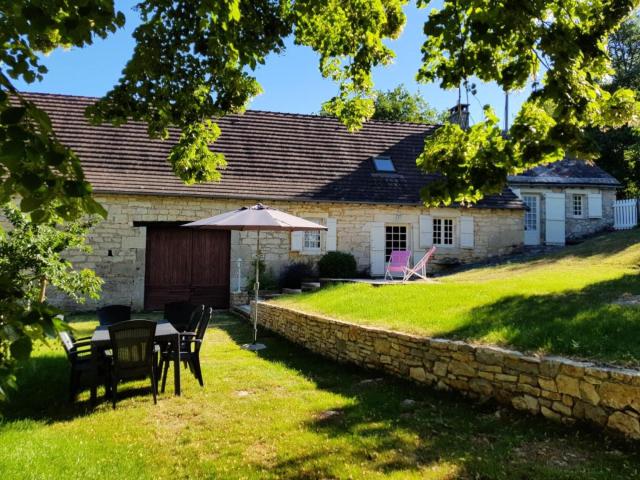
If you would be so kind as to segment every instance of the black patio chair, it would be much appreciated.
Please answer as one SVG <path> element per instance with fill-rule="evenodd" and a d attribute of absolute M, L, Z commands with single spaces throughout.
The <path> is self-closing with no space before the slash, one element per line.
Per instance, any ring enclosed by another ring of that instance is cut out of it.
<path fill-rule="evenodd" d="M 69 386 L 69 401 L 73 403 L 83 384 L 87 386 L 91 389 L 91 401 L 95 403 L 97 392 L 97 386 L 102 383 L 105 383 L 105 388 L 108 392 L 109 387 L 108 382 L 108 372 L 109 366 L 104 357 L 91 350 L 91 342 L 87 340 L 76 340 L 70 332 L 64 331 L 59 333 L 59 336 L 71 366 Z"/>
<path fill-rule="evenodd" d="M 120 381 L 138 379 L 149 376 L 151 380 L 154 404 L 157 403 L 156 361 L 154 349 L 154 342 L 156 327 L 156 322 L 148 320 L 130 320 L 109 326 L 109 333 L 112 349 L 111 383 L 113 408 L 115 409 L 117 398 L 117 386 Z"/>
<path fill-rule="evenodd" d="M 100 325 L 107 326 L 113 325 L 123 321 L 127 321 L 131 319 L 131 307 L 124 305 L 108 305 L 110 306 L 105 306 L 97 310 L 97 314 Z"/>
<path fill-rule="evenodd" d="M 161 353 L 162 382 L 161 391 L 164 393 L 169 366 L 175 355 L 179 355 L 179 360 L 187 364 L 190 370 L 198 381 L 200 386 L 204 386 L 199 354 L 202 346 L 204 336 L 209 323 L 213 315 L 213 308 L 208 308 L 207 312 L 203 314 L 194 335 L 181 335 L 181 343 L 179 352 L 172 350 L 168 350 Z"/>
<path fill-rule="evenodd" d="M 164 311 L 164 318 L 168 321 L 180 332 L 185 331 L 190 321 L 193 311 L 197 309 L 197 307 L 189 302 L 183 301 L 176 302 L 172 302 L 165 304 Z"/>

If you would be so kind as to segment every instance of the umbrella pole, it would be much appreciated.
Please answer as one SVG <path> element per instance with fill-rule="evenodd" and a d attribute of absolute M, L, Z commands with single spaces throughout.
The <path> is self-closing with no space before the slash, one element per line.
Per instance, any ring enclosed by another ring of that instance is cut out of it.
<path fill-rule="evenodd" d="M 253 343 L 256 344 L 257 340 L 258 309 L 259 291 L 260 284 L 259 279 L 260 247 L 260 232 L 258 229 L 257 234 L 257 243 L 256 266 L 256 278 L 254 288 L 255 297 L 254 326 L 254 339 Z"/>
<path fill-rule="evenodd" d="M 243 348 L 254 351 L 265 349 L 266 345 L 257 342 L 258 311 L 259 291 L 260 284 L 259 279 L 260 270 L 259 266 L 260 258 L 260 230 L 257 230 L 257 240 L 255 273 L 256 275 L 254 287 L 255 301 L 254 307 L 253 330 L 253 343 L 243 345 Z"/>

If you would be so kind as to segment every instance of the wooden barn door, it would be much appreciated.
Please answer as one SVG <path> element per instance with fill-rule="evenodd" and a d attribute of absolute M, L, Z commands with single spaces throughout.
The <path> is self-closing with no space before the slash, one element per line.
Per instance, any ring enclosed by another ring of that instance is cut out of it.
<path fill-rule="evenodd" d="M 161 310 L 166 303 L 177 301 L 188 301 L 195 304 L 203 304 L 217 308 L 229 308 L 230 231 L 199 230 L 170 226 L 147 226 L 147 239 L 145 285 L 145 310 Z"/>

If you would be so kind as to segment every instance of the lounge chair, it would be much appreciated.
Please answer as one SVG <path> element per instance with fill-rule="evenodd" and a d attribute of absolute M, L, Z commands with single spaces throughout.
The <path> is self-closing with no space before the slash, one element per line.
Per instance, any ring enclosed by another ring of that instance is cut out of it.
<path fill-rule="evenodd" d="M 431 281 L 426 275 L 426 268 L 429 262 L 435 253 L 437 247 L 432 246 L 422 258 L 417 262 L 413 268 L 407 267 L 404 273 L 403 282 L 410 280 L 414 275 L 424 280 Z"/>
<path fill-rule="evenodd" d="M 411 251 L 408 250 L 404 251 L 392 251 L 386 268 L 384 279 L 387 280 L 387 279 L 394 280 L 393 273 L 399 273 L 404 279 L 405 272 L 408 267 L 411 256 Z"/>

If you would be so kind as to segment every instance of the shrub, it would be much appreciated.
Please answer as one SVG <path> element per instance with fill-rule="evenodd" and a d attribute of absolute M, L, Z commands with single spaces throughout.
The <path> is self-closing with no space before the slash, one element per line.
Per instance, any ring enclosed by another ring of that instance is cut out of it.
<path fill-rule="evenodd" d="M 280 286 L 283 288 L 288 288 L 297 289 L 301 288 L 302 282 L 310 278 L 314 278 L 315 276 L 314 268 L 311 264 L 304 262 L 296 262 L 288 265 L 284 268 L 280 276 Z"/>
<path fill-rule="evenodd" d="M 261 259 L 259 262 L 260 276 L 260 290 L 268 291 L 269 290 L 276 290 L 278 286 L 277 280 L 274 275 L 271 268 L 266 268 L 265 262 Z M 248 291 L 253 293 L 255 284 L 256 277 L 255 266 L 255 256 L 252 260 L 252 272 L 247 285 Z"/>
<path fill-rule="evenodd" d="M 320 259 L 318 263 L 318 268 L 320 277 L 327 278 L 352 278 L 356 276 L 357 272 L 357 264 L 355 258 L 352 254 L 343 252 L 329 252 Z"/>

